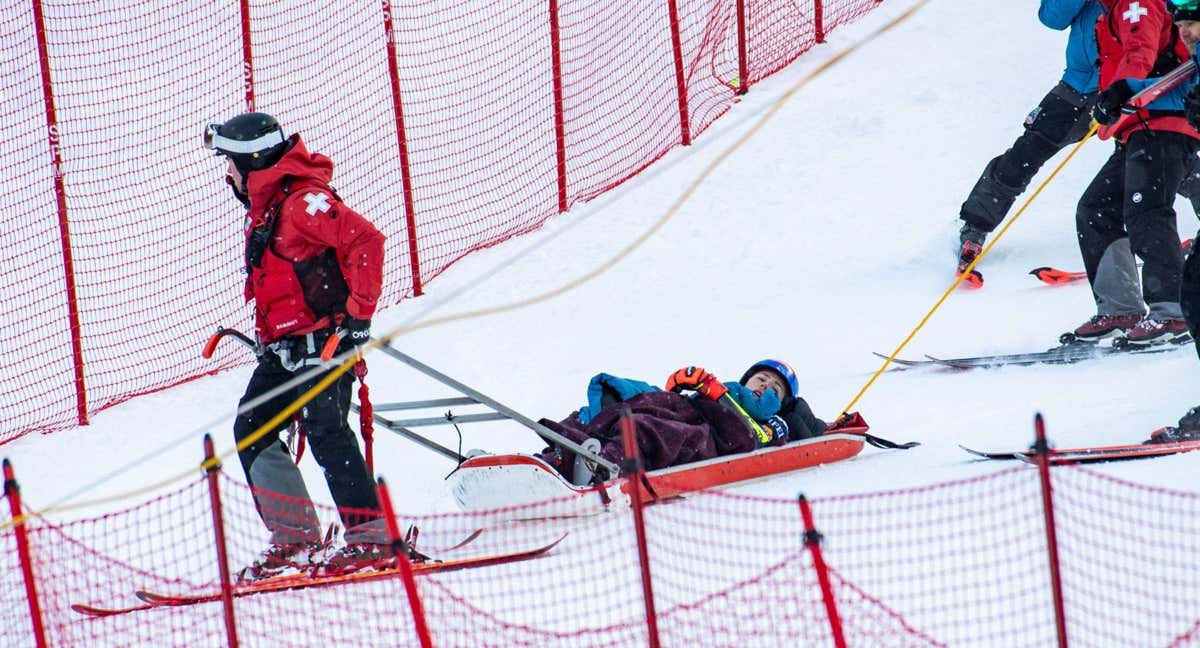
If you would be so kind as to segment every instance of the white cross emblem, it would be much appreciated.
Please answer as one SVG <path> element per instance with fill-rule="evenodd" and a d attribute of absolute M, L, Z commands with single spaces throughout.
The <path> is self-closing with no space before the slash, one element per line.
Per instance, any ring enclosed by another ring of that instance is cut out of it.
<path fill-rule="evenodd" d="M 307 204 L 306 213 L 313 217 L 320 212 L 324 212 L 329 210 L 331 206 L 326 195 L 318 193 L 307 193 L 303 199 Z"/>
<path fill-rule="evenodd" d="M 1141 17 L 1148 14 L 1148 10 L 1140 5 L 1140 3 L 1136 1 L 1129 5 L 1128 10 L 1122 14 L 1123 18 L 1132 23 L 1136 23 L 1139 22 Z"/>

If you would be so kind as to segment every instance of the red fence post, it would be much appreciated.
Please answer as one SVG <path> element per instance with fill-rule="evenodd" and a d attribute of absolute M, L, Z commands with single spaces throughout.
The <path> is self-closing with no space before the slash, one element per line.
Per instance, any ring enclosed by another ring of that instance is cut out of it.
<path fill-rule="evenodd" d="M 1035 439 L 1034 448 L 1041 486 L 1051 583 L 1058 643 L 1061 648 L 1068 646 L 1063 594 L 1062 587 L 1050 475 L 1050 451 L 1045 432 L 1044 419 L 1038 412 L 1035 416 Z"/>
<path fill-rule="evenodd" d="M 816 43 L 820 44 L 825 42 L 825 34 L 823 18 L 823 0 L 814 0 L 814 27 Z"/>
<path fill-rule="evenodd" d="M 668 4 L 677 89 L 681 127 L 681 143 L 686 146 L 690 144 L 690 125 L 689 120 L 687 90 L 684 75 L 684 67 L 682 57 L 682 50 L 678 12 L 677 0 L 668 0 Z"/>
<path fill-rule="evenodd" d="M 393 108 L 395 117 L 400 169 L 408 238 L 408 247 L 414 296 L 423 295 L 423 287 L 421 279 L 413 194 L 413 190 L 401 92 L 400 78 L 398 70 L 394 30 L 393 14 L 390 0 L 383 0 L 382 4 L 386 41 L 387 64 L 391 87 Z"/>
<path fill-rule="evenodd" d="M 622 438 L 625 456 L 625 464 L 622 468 L 630 482 L 631 507 L 633 512 L 637 547 L 642 578 L 644 604 L 647 618 L 648 644 L 651 648 L 658 648 L 660 645 L 645 529 L 641 491 L 641 485 L 645 475 L 640 456 L 636 439 L 636 432 L 629 408 L 624 405 L 621 417 Z"/>
<path fill-rule="evenodd" d="M 221 598 L 229 648 L 236 648 L 238 643 L 233 602 L 233 590 L 230 567 L 227 553 L 226 536 L 223 521 L 223 511 L 220 498 L 218 479 L 221 465 L 215 454 L 214 447 L 211 435 L 205 434 L 203 440 L 205 459 L 203 464 L 209 489 L 221 589 Z"/>
<path fill-rule="evenodd" d="M 244 88 L 245 94 L 244 99 L 247 112 L 255 111 L 255 102 L 253 78 L 253 65 L 251 31 L 251 24 L 249 0 L 241 0 L 240 5 L 241 28 L 242 34 L 243 66 Z"/>
<path fill-rule="evenodd" d="M 377 482 L 377 494 L 386 523 L 392 550 L 397 562 L 406 591 L 414 621 L 415 630 L 422 648 L 432 648 L 433 644 L 409 557 L 409 548 L 405 543 L 400 534 L 389 492 L 383 479 L 379 478 Z"/>
<path fill-rule="evenodd" d="M 27 598 L 37 648 L 48 647 L 36 586 L 28 537 L 23 515 L 19 491 L 12 466 L 8 459 L 3 459 L 4 494 L 9 501 L 19 559 L 22 568 Z"/>
<path fill-rule="evenodd" d="M 736 4 L 737 20 L 738 54 L 739 83 L 735 94 L 742 95 L 748 93 L 749 81 L 746 30 L 746 11 L 745 0 L 737 0 Z"/>
<path fill-rule="evenodd" d="M 81 340 L 82 330 L 79 311 L 67 210 L 64 175 L 62 167 L 61 133 L 57 121 L 50 67 L 44 15 L 41 0 L 33 0 L 33 13 L 42 81 L 44 107 L 51 158 L 62 255 L 73 360 L 78 425 L 88 425 L 88 417 L 84 363 Z"/>
<path fill-rule="evenodd" d="M 800 493 L 799 498 L 799 505 L 805 530 L 804 543 L 811 553 L 829 622 L 834 644 L 838 648 L 846 648 L 846 643 L 828 572 L 828 568 L 824 560 L 820 547 L 821 535 L 815 528 L 811 507 L 805 496 Z"/>
<path fill-rule="evenodd" d="M 561 62 L 559 8 L 557 0 L 549 0 L 553 97 L 554 109 L 554 126 L 555 130 L 558 191 L 558 204 L 559 214 L 568 210 L 567 199 L 566 161 L 565 144 L 565 123 L 563 103 L 563 88 Z"/>

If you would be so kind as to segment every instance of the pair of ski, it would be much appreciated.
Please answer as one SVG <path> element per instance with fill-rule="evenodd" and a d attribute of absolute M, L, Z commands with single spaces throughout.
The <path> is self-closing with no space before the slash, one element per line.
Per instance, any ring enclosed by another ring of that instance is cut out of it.
<path fill-rule="evenodd" d="M 401 572 L 399 567 L 391 565 L 369 571 L 365 570 L 331 575 L 311 575 L 304 573 L 290 573 L 234 586 L 232 595 L 236 598 L 250 595 L 387 579 L 399 576 Z M 416 576 L 511 563 L 536 558 L 548 553 L 566 537 L 565 533 L 552 541 L 530 549 L 445 560 L 430 560 L 411 564 L 412 570 Z M 142 603 L 125 607 L 103 607 L 87 604 L 75 603 L 70 606 L 75 612 L 94 618 L 100 618 L 163 607 L 184 606 L 221 600 L 222 595 L 220 591 L 190 594 L 169 594 L 140 589 L 134 593 Z"/>
<path fill-rule="evenodd" d="M 1149 458 L 1200 450 L 1200 441 L 1182 441 L 1170 443 L 1137 444 L 1085 447 L 1062 449 L 1052 449 L 1048 455 L 1051 465 L 1074 463 L 1088 463 Z M 959 445 L 963 450 L 983 460 L 1019 460 L 1031 463 L 1037 463 L 1037 455 L 1033 450 L 986 452 Z"/>
<path fill-rule="evenodd" d="M 1182 342 L 1151 346 L 1103 346 L 1079 343 L 1069 343 L 1041 352 L 976 356 L 953 358 L 943 358 L 927 355 L 921 360 L 894 358 L 891 362 L 904 368 L 938 367 L 956 369 L 992 368 L 1008 366 L 1027 366 L 1041 364 L 1072 364 L 1078 362 L 1112 356 L 1154 354 L 1168 352 L 1184 347 L 1192 342 L 1190 338 Z M 873 352 L 877 357 L 888 358 L 884 354 Z"/>

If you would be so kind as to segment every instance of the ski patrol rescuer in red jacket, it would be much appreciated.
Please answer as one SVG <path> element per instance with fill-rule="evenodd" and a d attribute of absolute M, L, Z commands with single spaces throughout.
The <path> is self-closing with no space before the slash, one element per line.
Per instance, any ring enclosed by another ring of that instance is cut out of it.
<path fill-rule="evenodd" d="M 1076 221 L 1079 244 L 1098 313 L 1061 339 L 1065 343 L 1093 343 L 1112 337 L 1117 345 L 1134 347 L 1183 342 L 1190 337 L 1179 306 L 1182 254 L 1173 203 L 1178 186 L 1188 173 L 1200 147 L 1200 134 L 1187 123 L 1178 92 L 1161 95 L 1114 132 L 1115 149 L 1083 194 L 1077 208 Z M 1100 93 L 1092 115 L 1103 125 L 1113 125 L 1119 120 L 1122 106 L 1151 79 L 1165 75 L 1191 56 L 1162 0 L 1103 0 L 1106 10 L 1095 25 L 1100 59 Z M 1143 261 L 1140 285 L 1134 255 Z"/>
<path fill-rule="evenodd" d="M 385 237 L 369 221 L 346 205 L 329 185 L 335 166 L 330 158 L 308 150 L 298 133 L 286 138 L 280 124 L 270 115 L 253 111 L 205 128 L 205 145 L 228 160 L 225 181 L 247 210 L 245 225 L 245 300 L 254 302 L 255 328 L 259 346 L 258 361 L 240 403 L 233 430 L 239 443 L 325 377 L 319 354 L 331 335 L 340 335 L 339 354 L 367 341 L 372 317 L 381 293 Z M 334 557 L 316 555 L 331 548 L 323 540 L 319 521 L 301 475 L 280 435 L 288 420 L 238 452 L 260 516 L 271 533 L 270 544 L 258 559 L 240 573 L 241 580 L 253 580 L 318 561 L 328 564 L 363 559 L 388 550 L 374 484 L 348 420 L 354 375 L 348 371 L 301 409 L 301 424 L 316 460 L 320 464 L 344 525 L 346 546 Z M 262 398 L 302 374 L 305 379 L 278 394 Z"/>

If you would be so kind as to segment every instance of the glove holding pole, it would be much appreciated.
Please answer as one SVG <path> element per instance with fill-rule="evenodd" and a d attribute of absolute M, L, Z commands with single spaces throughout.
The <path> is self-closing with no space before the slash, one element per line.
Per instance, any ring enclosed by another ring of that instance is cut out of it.
<path fill-rule="evenodd" d="M 668 377 L 665 388 L 669 391 L 678 393 L 684 390 L 692 390 L 714 401 L 718 400 L 727 393 L 728 388 L 714 376 L 702 368 L 693 366 L 689 366 L 676 371 Z"/>
<path fill-rule="evenodd" d="M 1119 79 L 1100 92 L 1093 110 L 1093 116 L 1096 121 L 1105 126 L 1110 126 L 1119 120 L 1125 103 L 1135 94 L 1126 79 Z"/>
<path fill-rule="evenodd" d="M 366 343 L 370 340 L 370 333 L 371 321 L 360 319 L 347 315 L 340 326 L 331 334 L 323 348 L 320 356 L 322 361 L 330 361 L 336 353 L 336 350 L 342 339 L 348 340 L 356 347 Z"/>

